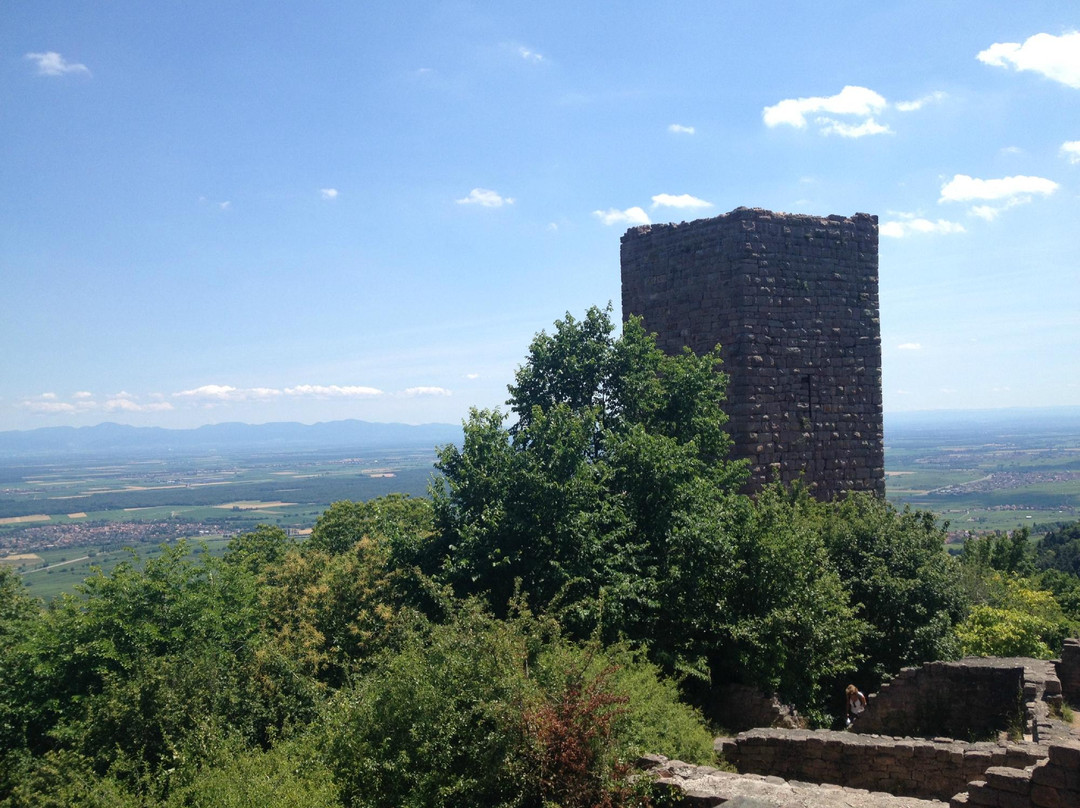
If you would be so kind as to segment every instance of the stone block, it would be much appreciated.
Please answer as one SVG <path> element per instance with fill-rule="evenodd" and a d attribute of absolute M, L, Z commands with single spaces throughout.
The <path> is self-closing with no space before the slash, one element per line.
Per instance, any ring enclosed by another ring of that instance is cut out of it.
<path fill-rule="evenodd" d="M 1030 797 L 1031 804 L 1037 808 L 1075 808 L 1076 804 L 1075 802 L 1070 806 L 1066 804 L 1060 791 L 1045 785 L 1039 785 L 1037 784 L 1032 786 Z"/>
<path fill-rule="evenodd" d="M 1030 773 L 1020 769 L 1005 767 L 990 767 L 984 774 L 988 786 L 994 789 L 1017 794 L 1028 794 L 1031 786 Z"/>

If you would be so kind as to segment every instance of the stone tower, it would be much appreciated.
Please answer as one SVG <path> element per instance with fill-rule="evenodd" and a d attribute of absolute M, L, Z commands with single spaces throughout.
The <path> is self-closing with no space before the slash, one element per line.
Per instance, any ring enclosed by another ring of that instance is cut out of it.
<path fill-rule="evenodd" d="M 848 491 L 869 491 L 884 496 L 884 466 L 878 280 L 878 217 L 870 215 L 816 217 L 740 208 L 715 218 L 679 224 L 647 225 L 628 229 L 621 242 L 622 316 L 642 315 L 646 330 L 656 332 L 660 348 L 673 353 L 687 346 L 699 354 L 721 344 L 724 369 L 731 377 L 725 406 L 736 457 L 750 459 L 752 492 L 778 474 L 785 483 L 802 477 L 818 498 L 829 499 Z"/>

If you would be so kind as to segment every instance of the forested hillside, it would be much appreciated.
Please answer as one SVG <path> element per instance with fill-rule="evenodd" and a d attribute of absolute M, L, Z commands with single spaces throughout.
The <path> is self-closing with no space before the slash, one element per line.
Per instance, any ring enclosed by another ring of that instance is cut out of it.
<path fill-rule="evenodd" d="M 745 469 L 728 459 L 723 410 L 725 382 L 717 354 L 665 356 L 635 320 L 616 338 L 609 312 L 592 308 L 581 321 L 568 316 L 535 338 L 511 388 L 507 411 L 473 410 L 461 445 L 440 450 L 440 480 L 428 499 L 396 495 L 364 502 L 338 501 L 320 517 L 311 536 L 298 544 L 278 528 L 262 527 L 235 539 L 223 559 L 177 547 L 144 564 L 127 563 L 45 607 L 28 596 L 17 576 L 0 567 L 0 806 L 605 806 L 650 804 L 644 784 L 629 783 L 627 762 L 643 751 L 704 763 L 712 758 L 711 729 L 699 710 L 713 686 L 735 681 L 777 692 L 818 725 L 840 718 L 843 685 L 854 680 L 866 692 L 904 665 L 966 653 L 1050 656 L 1080 620 L 1080 579 L 1076 578 L 1080 525 L 1060 529 L 1034 547 L 1023 533 L 972 540 L 958 559 L 944 552 L 944 531 L 929 514 L 901 510 L 868 495 L 822 504 L 798 487 L 772 486 L 754 500 L 739 493 Z"/>

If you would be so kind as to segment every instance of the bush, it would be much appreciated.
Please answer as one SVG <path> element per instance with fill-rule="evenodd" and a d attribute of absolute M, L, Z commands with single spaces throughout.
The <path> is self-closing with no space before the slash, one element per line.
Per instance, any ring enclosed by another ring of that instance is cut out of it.
<path fill-rule="evenodd" d="M 475 605 L 467 605 L 438 627 L 416 618 L 396 648 L 386 651 L 368 675 L 340 695 L 327 714 L 324 747 L 348 806 L 540 806 L 555 799 L 566 805 L 625 805 L 635 798 L 622 777 L 624 760 L 641 751 L 667 751 L 692 760 L 711 760 L 711 738 L 697 716 L 677 702 L 675 687 L 658 682 L 655 669 L 622 650 L 613 652 L 577 645 L 563 638 L 554 622 L 521 615 L 507 621 L 496 620 Z"/>

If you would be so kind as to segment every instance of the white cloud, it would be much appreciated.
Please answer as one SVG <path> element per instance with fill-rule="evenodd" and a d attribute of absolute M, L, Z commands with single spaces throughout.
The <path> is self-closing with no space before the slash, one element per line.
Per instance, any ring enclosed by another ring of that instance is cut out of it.
<path fill-rule="evenodd" d="M 73 398 L 80 400 L 90 399 L 93 398 L 93 393 L 85 391 L 80 391 L 73 394 Z"/>
<path fill-rule="evenodd" d="M 1018 71 L 1033 71 L 1073 88 L 1080 89 L 1080 33 L 1075 31 L 1058 36 L 1042 33 L 1031 36 L 1022 43 L 996 43 L 977 54 L 977 59 L 988 65 L 1014 69 Z"/>
<path fill-rule="evenodd" d="M 224 211 L 231 209 L 231 201 L 224 201 L 217 204 L 219 208 Z"/>
<path fill-rule="evenodd" d="M 481 188 L 473 188 L 466 197 L 455 201 L 459 204 L 478 204 L 484 207 L 499 207 L 514 204 L 515 200 L 509 197 L 504 197 L 493 190 Z"/>
<path fill-rule="evenodd" d="M 73 413 L 77 411 L 75 405 L 65 402 L 35 399 L 21 401 L 21 406 L 33 412 L 44 414 Z"/>
<path fill-rule="evenodd" d="M 675 123 L 673 123 L 668 126 L 668 131 L 675 134 L 687 134 L 691 135 L 695 134 L 695 127 L 691 126 L 687 126 Z"/>
<path fill-rule="evenodd" d="M 323 200 L 332 200 L 336 199 L 339 195 L 339 191 L 334 188 L 324 188 L 319 190 Z"/>
<path fill-rule="evenodd" d="M 921 350 L 922 346 L 920 343 L 914 342 L 907 343 L 903 343 L 897 346 L 899 350 Z"/>
<path fill-rule="evenodd" d="M 109 412 L 115 412 L 119 411 L 128 412 L 155 412 L 166 411 L 174 409 L 171 403 L 164 401 L 157 401 L 141 404 L 126 395 L 107 400 L 104 405 L 104 409 Z"/>
<path fill-rule="evenodd" d="M 229 385 L 204 385 L 199 387 L 174 393 L 174 397 L 183 398 L 223 401 L 242 400 L 243 391 Z"/>
<path fill-rule="evenodd" d="M 452 392 L 442 387 L 432 386 L 419 386 L 406 389 L 402 394 L 408 397 L 425 396 L 451 396 Z"/>
<path fill-rule="evenodd" d="M 876 122 L 873 118 L 869 118 L 862 123 L 856 125 L 825 118 L 818 118 L 814 121 L 821 127 L 821 133 L 826 135 L 833 134 L 849 138 L 856 138 L 870 135 L 891 133 L 889 127 Z"/>
<path fill-rule="evenodd" d="M 691 209 L 712 207 L 712 203 L 706 201 L 692 196 L 688 194 L 675 195 L 667 194 L 659 194 L 651 197 L 653 209 L 660 206 L 684 209 Z"/>
<path fill-rule="evenodd" d="M 943 101 L 948 95 L 941 91 L 937 91 L 912 101 L 900 102 L 896 102 L 894 106 L 898 111 L 905 112 L 915 111 L 930 103 L 937 103 Z"/>
<path fill-rule="evenodd" d="M 45 392 L 40 395 L 40 398 L 44 400 L 56 400 L 58 397 L 56 393 L 52 392 Z"/>
<path fill-rule="evenodd" d="M 999 203 L 995 205 L 983 204 L 974 206 L 968 211 L 973 215 L 988 221 L 995 219 L 1001 212 L 1009 208 L 1030 202 L 1035 194 L 1047 196 L 1055 192 L 1060 186 L 1055 182 L 1046 178 L 1020 175 L 996 179 L 983 180 L 964 175 L 955 175 L 953 179 L 943 185 L 939 203 L 954 202 L 990 201 Z"/>
<path fill-rule="evenodd" d="M 544 58 L 542 54 L 533 51 L 523 46 L 519 46 L 518 52 L 521 57 L 527 61 L 537 63 L 542 62 Z"/>
<path fill-rule="evenodd" d="M 961 224 L 941 219 L 934 221 L 919 217 L 906 217 L 901 220 L 886 221 L 879 226 L 879 235 L 894 238 L 902 238 L 914 234 L 949 234 L 965 232 L 965 228 Z"/>
<path fill-rule="evenodd" d="M 1070 164 L 1080 164 L 1080 140 L 1076 141 L 1071 141 L 1063 143 L 1060 149 L 1061 154 L 1067 159 Z"/>
<path fill-rule="evenodd" d="M 1049 195 L 1059 187 L 1057 183 L 1045 178 L 1021 175 L 996 179 L 983 180 L 959 174 L 943 186 L 939 202 L 955 201 L 996 200 L 1006 199 L 1034 194 Z"/>
<path fill-rule="evenodd" d="M 297 385 L 299 386 L 285 388 L 284 393 L 290 396 L 310 396 L 322 398 L 340 397 L 353 398 L 368 398 L 382 395 L 383 391 L 376 388 L 363 386 L 315 385 Z"/>
<path fill-rule="evenodd" d="M 624 224 L 632 226 L 647 225 L 651 223 L 647 214 L 641 207 L 636 206 L 621 211 L 613 208 L 606 211 L 598 210 L 594 211 L 593 215 L 599 218 L 605 225 Z"/>
<path fill-rule="evenodd" d="M 465 374 L 465 378 L 471 380 L 475 380 L 479 378 L 479 374 L 477 373 L 467 373 L 469 374 Z"/>
<path fill-rule="evenodd" d="M 85 64 L 68 62 L 57 52 L 50 51 L 43 53 L 26 53 L 24 57 L 36 63 L 38 75 L 59 76 L 71 73 L 81 73 L 89 75 L 90 71 Z"/>
<path fill-rule="evenodd" d="M 838 134 L 845 137 L 858 137 L 889 132 L 888 127 L 877 123 L 872 115 L 882 112 L 888 106 L 884 97 L 868 88 L 847 85 L 837 95 L 826 97 L 812 97 L 782 100 L 776 105 L 765 107 L 762 114 L 764 122 L 770 128 L 782 125 L 788 125 L 801 129 L 807 128 L 807 116 L 819 113 L 826 114 L 814 116 L 814 122 L 823 134 Z M 853 123 L 838 120 L 832 116 L 852 116 L 860 121 Z"/>

